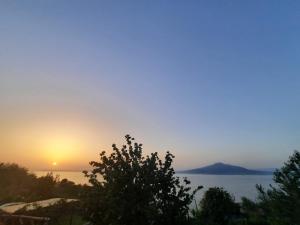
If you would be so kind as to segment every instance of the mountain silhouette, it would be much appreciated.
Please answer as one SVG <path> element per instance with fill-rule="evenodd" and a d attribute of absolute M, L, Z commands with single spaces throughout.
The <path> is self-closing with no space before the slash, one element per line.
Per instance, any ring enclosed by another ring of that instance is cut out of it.
<path fill-rule="evenodd" d="M 211 165 L 199 168 L 192 169 L 183 171 L 180 171 L 180 173 L 197 174 L 202 174 L 221 175 L 269 175 L 273 173 L 269 171 L 253 170 L 247 169 L 243 167 L 227 164 L 225 164 L 220 162 Z"/>

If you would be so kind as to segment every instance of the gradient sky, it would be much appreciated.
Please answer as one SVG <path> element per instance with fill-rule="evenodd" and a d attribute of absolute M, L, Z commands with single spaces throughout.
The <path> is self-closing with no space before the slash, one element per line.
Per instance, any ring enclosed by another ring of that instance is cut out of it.
<path fill-rule="evenodd" d="M 155 150 L 162 154 L 168 150 L 176 155 L 175 164 L 177 169 L 197 167 L 220 161 L 252 168 L 279 167 L 295 149 L 300 149 L 300 1 L 222 1 L 74 1 L 55 0 L 29 1 L 0 1 L 0 161 L 19 163 L 33 170 L 51 168 L 52 162 L 57 162 L 58 169 L 81 169 L 86 167 L 89 160 L 95 160 L 100 150 L 110 150 L 112 142 L 122 144 L 124 134 L 128 133 L 144 144 L 146 154 Z"/>

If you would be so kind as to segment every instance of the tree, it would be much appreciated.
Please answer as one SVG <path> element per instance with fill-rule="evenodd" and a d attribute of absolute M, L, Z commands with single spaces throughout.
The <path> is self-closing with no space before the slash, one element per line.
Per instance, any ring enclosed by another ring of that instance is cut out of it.
<path fill-rule="evenodd" d="M 53 197 L 57 195 L 56 191 L 56 187 L 57 187 L 59 182 L 59 178 L 58 176 L 54 176 L 53 173 L 47 173 L 46 176 L 43 176 L 36 179 L 36 184 L 34 189 L 34 193 L 35 193 L 38 199 L 45 199 Z"/>
<path fill-rule="evenodd" d="M 65 179 L 59 182 L 59 177 L 55 177 L 52 173 L 49 173 L 45 176 L 40 177 L 36 177 L 36 175 L 30 173 L 27 169 L 20 166 L 16 164 L 0 163 L 0 205 L 6 203 L 17 201 L 21 201 L 30 202 L 45 199 L 57 197 L 66 198 L 78 198 L 83 187 Z"/>
<path fill-rule="evenodd" d="M 274 174 L 273 179 L 275 183 L 275 186 L 270 185 L 270 189 L 266 190 L 260 185 L 256 185 L 259 193 L 259 200 L 258 204 L 259 206 L 266 216 L 271 224 L 289 225 L 294 224 L 300 224 L 300 152 L 296 151 L 293 154 L 281 169 L 275 171 Z"/>
<path fill-rule="evenodd" d="M 57 187 L 56 190 L 55 190 L 58 196 L 61 196 L 65 198 L 80 198 L 81 193 L 84 189 L 82 185 L 77 185 L 73 182 L 68 180 L 69 179 L 63 179 L 57 183 Z"/>
<path fill-rule="evenodd" d="M 29 173 L 27 169 L 21 167 L 16 164 L 0 163 L 0 204 L 12 201 L 24 201 L 28 199 L 32 194 L 32 188 L 34 187 L 36 178 L 35 175 Z"/>
<path fill-rule="evenodd" d="M 231 219 L 235 216 L 239 214 L 239 205 L 235 202 L 233 197 L 227 191 L 222 188 L 217 187 L 213 187 L 208 189 L 205 193 L 203 198 L 200 202 L 200 209 L 193 210 L 193 213 L 200 223 L 200 224 L 213 225 L 224 225 L 228 224 Z"/>
<path fill-rule="evenodd" d="M 86 192 L 84 204 L 86 219 L 94 224 L 99 225 L 109 224 L 114 225 L 181 225 L 187 222 L 189 210 L 189 206 L 193 199 L 195 194 L 201 187 L 199 187 L 190 194 L 191 188 L 187 185 L 191 183 L 186 179 L 181 183 L 179 178 L 175 176 L 175 172 L 172 166 L 174 156 L 168 151 L 165 156 L 164 162 L 160 159 L 157 152 L 151 154 L 145 157 L 142 154 L 142 144 L 133 143 L 134 139 L 126 134 L 126 144 L 120 150 L 114 143 L 112 146 L 113 150 L 110 155 L 106 155 L 105 151 L 101 153 L 99 162 L 94 161 L 89 164 L 93 167 L 91 173 L 85 172 L 91 184 L 90 190 Z"/>

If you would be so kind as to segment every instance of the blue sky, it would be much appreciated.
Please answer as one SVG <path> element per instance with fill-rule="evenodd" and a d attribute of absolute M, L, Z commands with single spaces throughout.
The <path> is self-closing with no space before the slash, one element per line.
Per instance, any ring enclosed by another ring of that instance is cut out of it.
<path fill-rule="evenodd" d="M 2 127 L 0 131 L 1 148 L 0 157 L 5 161 L 16 161 L 32 168 L 46 168 L 48 161 L 61 160 L 61 169 L 80 168 L 85 164 L 78 159 L 91 160 L 101 148 L 108 149 L 112 142 L 121 143 L 124 135 L 129 133 L 145 144 L 145 152 L 158 151 L 163 154 L 167 149 L 176 154 L 176 168 L 200 166 L 219 161 L 251 167 L 278 167 L 296 149 L 300 149 L 300 77 L 299 73 L 300 45 L 300 3 L 296 1 L 220 1 L 15 1 L 0 2 L 0 100 Z M 78 144 L 66 144 L 54 151 L 65 151 L 66 145 L 73 146 L 78 155 L 74 159 L 66 153 L 64 157 L 73 159 L 67 160 L 45 147 L 51 141 L 69 143 L 80 140 Z M 35 139 L 47 140 L 42 144 Z M 45 158 L 44 151 L 50 151 Z M 28 151 L 33 154 L 23 154 Z"/>

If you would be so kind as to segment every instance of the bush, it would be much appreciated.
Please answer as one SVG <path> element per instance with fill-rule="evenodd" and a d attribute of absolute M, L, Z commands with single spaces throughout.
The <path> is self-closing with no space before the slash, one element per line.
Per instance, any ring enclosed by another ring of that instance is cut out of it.
<path fill-rule="evenodd" d="M 29 211 L 25 208 L 19 210 L 14 214 L 21 215 L 25 215 L 39 217 L 46 217 L 50 219 L 49 223 L 47 224 L 52 225 L 81 225 L 85 223 L 80 215 L 82 214 L 82 210 L 80 202 L 67 202 L 64 200 L 62 200 L 57 203 L 49 206 L 47 207 L 41 207 L 37 206 L 35 209 Z"/>
<path fill-rule="evenodd" d="M 145 157 L 142 154 L 142 145 L 137 143 L 132 143 L 134 139 L 127 135 L 126 137 L 126 144 L 120 149 L 113 145 L 113 152 L 107 156 L 105 152 L 100 153 L 100 162 L 91 162 L 93 169 L 90 173 L 85 172 L 92 186 L 86 195 L 84 206 L 86 219 L 94 224 L 129 225 L 177 225 L 186 224 L 188 220 L 189 206 L 193 199 L 196 192 L 200 187 L 190 193 L 191 188 L 187 186 L 190 182 L 184 178 L 184 185 L 182 185 L 178 177 L 175 177 L 175 172 L 172 166 L 174 156 L 168 152 L 165 157 L 164 162 L 159 159 L 157 152 Z"/>
<path fill-rule="evenodd" d="M 300 154 L 297 150 L 294 153 L 284 165 L 281 169 L 275 171 L 274 174 L 273 179 L 276 185 L 272 186 L 268 190 L 264 190 L 262 186 L 256 185 L 259 193 L 259 200 L 258 205 L 261 210 L 267 218 L 270 223 L 273 224 L 287 225 L 294 224 L 300 224 Z"/>
<path fill-rule="evenodd" d="M 200 209 L 193 210 L 192 212 L 194 216 L 200 224 L 213 225 L 224 225 L 228 224 L 231 220 L 236 218 L 239 214 L 240 211 L 239 206 L 234 200 L 234 198 L 226 191 L 222 188 L 217 187 L 213 187 L 208 189 L 205 193 L 203 198 L 200 203 Z"/>
<path fill-rule="evenodd" d="M 0 205 L 5 203 L 12 202 L 20 201 L 24 202 L 28 202 L 47 199 L 55 197 L 68 198 L 78 198 L 83 188 L 81 185 L 77 185 L 72 182 L 68 181 L 67 179 L 59 180 L 59 177 L 54 177 L 52 173 L 49 173 L 45 176 L 37 177 L 33 174 L 29 173 L 28 170 L 15 164 L 8 164 L 0 163 Z"/>
<path fill-rule="evenodd" d="M 32 194 L 32 190 L 35 184 L 36 179 L 35 175 L 29 173 L 28 170 L 15 164 L 8 164 L 0 163 L 0 204 L 12 201 L 26 201 L 26 200 L 31 198 Z"/>
<path fill-rule="evenodd" d="M 270 188 L 266 190 L 260 185 L 257 185 L 258 195 L 258 200 L 255 202 L 245 198 L 243 198 L 242 206 L 242 210 L 246 218 L 248 224 L 277 225 L 285 225 L 300 224 L 300 154 L 297 150 L 293 154 L 281 169 L 275 171 L 273 177 L 275 184 L 274 186 L 270 185 Z"/>

